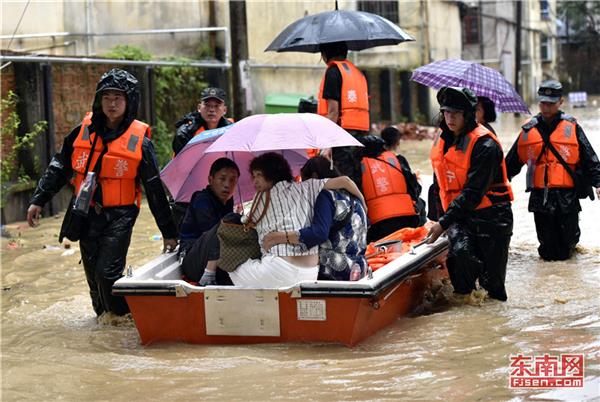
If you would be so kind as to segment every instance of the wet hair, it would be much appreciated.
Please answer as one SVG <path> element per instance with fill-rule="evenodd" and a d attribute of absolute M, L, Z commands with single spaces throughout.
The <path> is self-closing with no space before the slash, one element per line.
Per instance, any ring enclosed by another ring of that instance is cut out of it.
<path fill-rule="evenodd" d="M 381 131 L 381 137 L 385 142 L 386 147 L 389 148 L 395 147 L 398 143 L 401 137 L 401 133 L 400 132 L 397 128 L 392 126 L 387 127 Z"/>
<path fill-rule="evenodd" d="M 209 175 L 214 177 L 214 175 L 218 172 L 223 169 L 234 169 L 237 173 L 239 178 L 240 172 L 239 168 L 236 163 L 232 160 L 228 158 L 223 157 L 218 159 L 213 162 L 210 168 Z"/>
<path fill-rule="evenodd" d="M 485 121 L 485 122 L 489 123 L 495 121 L 497 117 L 495 109 L 495 105 L 493 101 L 487 97 L 480 96 L 482 97 L 478 97 L 478 103 L 480 103 L 482 107 L 484 115 L 483 117 Z"/>
<path fill-rule="evenodd" d="M 342 41 L 343 42 L 337 42 L 327 43 L 319 45 L 320 52 L 323 52 L 327 60 L 326 61 L 330 60 L 335 57 L 347 58 L 348 50 L 346 43 Z"/>
<path fill-rule="evenodd" d="M 290 165 L 280 154 L 273 152 L 268 152 L 252 159 L 249 169 L 250 173 L 256 171 L 260 171 L 267 181 L 271 181 L 273 185 L 281 181 L 293 181 L 293 178 Z"/>
<path fill-rule="evenodd" d="M 340 174 L 336 167 L 331 165 L 331 161 L 323 156 L 317 156 L 308 160 L 305 164 L 301 169 L 301 174 L 302 180 L 307 180 L 313 178 L 314 174 L 318 179 L 333 178 L 340 176 Z"/>
<path fill-rule="evenodd" d="M 464 126 L 465 133 L 471 132 L 477 127 L 477 123 L 475 117 L 475 112 L 472 110 L 466 110 L 462 112 L 464 117 L 465 123 L 465 128 Z M 445 132 L 449 132 L 451 131 L 445 122 L 444 115 L 441 110 L 437 118 L 437 125 Z"/>

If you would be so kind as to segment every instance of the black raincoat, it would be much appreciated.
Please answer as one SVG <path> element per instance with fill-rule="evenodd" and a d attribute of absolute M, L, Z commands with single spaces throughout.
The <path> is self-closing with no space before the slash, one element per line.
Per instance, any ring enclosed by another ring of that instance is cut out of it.
<path fill-rule="evenodd" d="M 137 205 L 127 205 L 96 210 L 91 207 L 87 218 L 85 231 L 81 234 L 80 245 L 82 258 L 94 310 L 98 316 L 107 311 L 120 315 L 126 314 L 129 310 L 123 297 L 111 295 L 112 284 L 122 276 L 133 227 L 139 212 Z M 92 124 L 89 131 L 98 133 L 106 144 L 124 133 L 135 118 L 139 102 L 139 93 L 136 77 L 123 70 L 113 69 L 102 76 L 97 85 L 93 108 Z M 153 145 L 149 138 L 144 137 L 142 145 L 142 158 L 138 170 L 137 178 L 143 185 L 150 209 L 162 234 L 164 239 L 177 238 L 177 233 L 167 199 L 160 177 Z M 35 205 L 43 206 L 72 178 L 71 156 L 73 152 L 73 144 L 80 130 L 80 124 L 65 138 L 61 151 L 54 156 L 39 182 L 30 202 Z M 106 125 L 106 118 L 101 107 L 101 92 L 109 89 L 117 89 L 125 92 L 127 96 L 127 105 L 124 119 L 117 129 L 109 129 Z M 102 189 L 99 185 L 93 197 L 98 203 L 102 200 L 101 195 Z"/>
<path fill-rule="evenodd" d="M 513 226 L 513 216 L 510 202 L 493 205 L 487 208 L 475 209 L 492 183 L 502 182 L 501 164 L 503 157 L 502 149 L 492 138 L 484 137 L 477 140 L 473 149 L 466 182 L 460 194 L 450 204 L 445 213 L 441 208 L 437 179 L 434 174 L 434 182 L 430 191 L 429 217 L 433 220 L 438 220 L 442 228 L 446 229 L 450 244 L 447 264 L 452 284 L 456 293 L 468 294 L 476 288 L 476 279 L 492 298 L 504 301 L 508 298 L 504 287 L 509 245 Z M 464 135 L 457 138 L 449 131 L 444 131 L 441 135 L 445 142 L 445 153 L 452 146 L 459 148 L 466 145 Z"/>
<path fill-rule="evenodd" d="M 578 216 L 581 206 L 574 188 L 549 188 L 544 198 L 545 189 L 531 189 L 528 207 L 529 211 L 534 213 L 534 217 L 538 239 L 540 243 L 538 250 L 540 257 L 546 260 L 564 260 L 570 257 L 579 240 L 580 232 L 578 221 Z M 588 177 L 595 188 L 600 187 L 600 162 L 582 128 L 577 123 L 576 128 L 576 135 L 579 147 L 579 165 L 584 175 Z M 563 117 L 571 118 L 560 111 L 555 119 L 547 124 L 540 113 L 532 118 L 532 126 L 536 127 L 542 136 L 549 138 Z M 521 161 L 518 154 L 518 144 L 519 136 L 506 156 L 507 173 L 510 179 L 517 175 L 526 161 Z"/>
<path fill-rule="evenodd" d="M 206 122 L 197 110 L 186 115 L 178 121 L 176 122 L 175 126 L 177 130 L 172 143 L 172 148 L 175 155 L 177 155 L 193 137 L 195 132 L 201 127 L 208 129 Z M 221 117 L 216 127 L 221 127 L 229 125 L 233 123 L 224 117 Z"/>

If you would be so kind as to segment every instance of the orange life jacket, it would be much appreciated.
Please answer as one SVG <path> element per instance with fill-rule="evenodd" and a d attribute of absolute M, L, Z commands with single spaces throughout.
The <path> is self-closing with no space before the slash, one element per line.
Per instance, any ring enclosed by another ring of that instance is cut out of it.
<path fill-rule="evenodd" d="M 547 172 L 547 186 L 550 188 L 570 188 L 574 187 L 574 183 L 573 178 L 552 152 L 544 144 L 541 134 L 535 126 L 537 120 L 533 120 L 529 123 L 525 124 L 518 140 L 518 152 L 519 158 L 522 163 L 534 166 L 533 181 L 533 187 L 540 189 L 545 187 L 545 177 Z M 565 116 L 560 122 L 550 136 L 550 142 L 563 158 L 572 170 L 575 171 L 576 166 L 579 162 L 579 147 L 576 135 L 576 123 L 574 119 L 569 116 Z"/>
<path fill-rule="evenodd" d="M 98 180 L 102 190 L 102 207 L 122 206 L 136 204 L 139 208 L 141 200 L 141 187 L 137 179 L 137 172 L 142 156 L 142 145 L 143 139 L 149 129 L 148 125 L 135 119 L 121 136 L 108 143 L 107 152 L 103 155 Z M 104 147 L 102 139 L 98 138 L 94 149 L 92 150 L 93 141 L 96 134 L 90 133 L 88 128 L 91 123 L 91 113 L 88 113 L 83 120 L 79 133 L 73 144 L 73 152 L 71 161 L 74 174 L 71 182 L 77 195 L 83 179 L 88 158 L 92 153 L 92 158 L 88 172 L 92 171 Z"/>
<path fill-rule="evenodd" d="M 451 146 L 444 155 L 444 141 L 441 137 L 441 131 L 437 134 L 432 147 L 430 156 L 439 187 L 439 193 L 443 209 L 446 211 L 451 203 L 461 192 L 467 180 L 467 175 L 470 168 L 472 151 L 478 139 L 482 137 L 488 136 L 501 146 L 496 137 L 493 133 L 481 125 L 478 125 L 476 129 L 467 134 L 465 139 L 466 145 L 464 150 L 457 150 L 455 145 Z M 504 158 L 501 163 L 503 181 L 500 183 L 493 183 L 484 195 L 480 203 L 475 209 L 480 209 L 492 206 L 492 205 L 512 201 L 513 197 L 512 189 L 507 176 Z"/>
<path fill-rule="evenodd" d="M 338 122 L 341 127 L 348 130 L 354 130 L 369 131 L 370 126 L 369 117 L 369 110 L 368 89 L 366 79 L 360 70 L 347 60 L 341 61 L 331 61 L 326 64 L 330 67 L 335 64 L 341 73 L 342 79 L 339 118 Z M 325 75 L 321 82 L 318 100 L 317 114 L 327 117 L 328 107 L 327 100 L 323 98 L 323 93 L 325 81 Z"/>
<path fill-rule="evenodd" d="M 362 159 L 362 182 L 363 192 L 368 208 L 368 216 L 372 224 L 394 217 L 416 215 L 415 203 L 408 193 L 405 178 L 401 170 L 401 166 L 396 156 L 391 151 L 385 151 L 377 158 L 372 158 L 366 157 Z"/>
<path fill-rule="evenodd" d="M 196 131 L 193 136 L 194 137 L 198 135 L 204 131 L 207 130 L 201 125 Z M 232 123 L 234 123 L 234 119 L 230 118 L 228 118 L 226 119 Z"/>

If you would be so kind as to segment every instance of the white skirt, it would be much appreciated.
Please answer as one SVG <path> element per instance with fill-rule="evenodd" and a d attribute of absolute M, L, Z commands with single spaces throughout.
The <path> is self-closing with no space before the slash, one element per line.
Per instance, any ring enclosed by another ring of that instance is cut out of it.
<path fill-rule="evenodd" d="M 313 281 L 317 280 L 319 270 L 319 266 L 311 267 L 298 267 L 280 257 L 272 255 L 268 255 L 260 259 L 250 259 L 243 263 L 235 271 L 228 273 L 235 286 L 254 288 L 273 288 L 288 287 L 302 281 Z"/>

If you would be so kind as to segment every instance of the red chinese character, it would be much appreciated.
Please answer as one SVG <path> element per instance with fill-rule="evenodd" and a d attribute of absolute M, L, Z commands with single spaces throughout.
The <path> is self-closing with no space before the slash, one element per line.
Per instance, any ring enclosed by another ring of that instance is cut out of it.
<path fill-rule="evenodd" d="M 582 354 L 561 354 L 561 361 L 564 375 L 580 376 L 584 376 L 584 358 Z"/>
<path fill-rule="evenodd" d="M 509 374 L 512 376 L 532 376 L 533 374 L 530 369 L 532 363 L 533 357 L 520 355 L 514 356 L 510 356 L 511 363 L 510 366 L 516 368 Z"/>
<path fill-rule="evenodd" d="M 535 361 L 535 368 L 537 375 L 544 376 L 549 376 L 562 375 L 558 367 L 558 356 L 550 356 L 545 354 L 542 356 L 536 356 Z"/>

